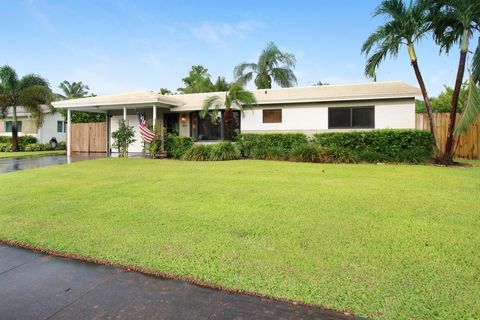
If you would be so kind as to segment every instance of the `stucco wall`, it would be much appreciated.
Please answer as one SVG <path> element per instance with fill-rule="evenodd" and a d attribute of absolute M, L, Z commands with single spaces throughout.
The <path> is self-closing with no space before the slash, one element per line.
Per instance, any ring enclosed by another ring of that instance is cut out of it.
<path fill-rule="evenodd" d="M 401 100 L 383 100 L 363 102 L 349 102 L 327 103 L 305 104 L 290 105 L 287 107 L 281 105 L 256 107 L 253 111 L 247 110 L 244 116 L 241 120 L 241 131 L 245 133 L 250 132 L 268 133 L 269 132 L 303 132 L 308 134 L 312 134 L 316 132 L 333 131 L 328 129 L 328 107 L 360 107 L 375 106 L 375 129 L 383 129 L 387 128 L 398 129 L 415 129 L 415 106 L 414 99 L 403 99 Z M 263 109 L 278 109 L 282 109 L 282 123 L 263 123 Z"/>
<path fill-rule="evenodd" d="M 44 122 L 38 132 L 38 138 L 41 143 L 48 143 L 52 137 L 56 138 L 58 142 L 62 141 L 66 141 L 66 133 L 61 132 L 61 133 L 57 132 L 57 121 L 64 121 L 64 117 L 58 112 L 52 114 L 46 114 L 44 118 Z"/>

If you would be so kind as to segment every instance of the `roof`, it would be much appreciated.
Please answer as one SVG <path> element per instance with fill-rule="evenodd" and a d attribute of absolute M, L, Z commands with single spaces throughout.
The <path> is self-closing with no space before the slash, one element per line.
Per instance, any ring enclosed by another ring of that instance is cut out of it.
<path fill-rule="evenodd" d="M 139 91 L 141 92 L 124 93 L 115 95 L 90 97 L 58 101 L 51 103 L 57 108 L 93 107 L 112 106 L 137 105 L 163 105 L 174 106 L 172 107 L 183 105 L 179 100 L 164 95 L 158 94 L 152 91 Z"/>
<path fill-rule="evenodd" d="M 382 99 L 413 98 L 421 94 L 420 88 L 409 85 L 402 81 L 392 81 L 390 82 L 377 82 L 354 84 L 347 84 L 286 88 L 270 89 L 252 90 L 258 105 L 294 103 L 325 102 Z M 183 110 L 201 108 L 203 102 L 207 97 L 215 95 L 225 95 L 225 92 L 215 92 L 213 93 L 206 93 L 179 95 L 176 96 L 185 104 L 179 108 Z"/>
<path fill-rule="evenodd" d="M 389 82 L 380 82 L 302 87 L 268 89 L 254 90 L 250 91 L 255 95 L 258 105 L 325 102 L 346 101 L 374 100 L 383 99 L 413 98 L 421 94 L 420 89 L 400 81 L 393 81 Z M 143 91 L 141 92 L 127 93 L 109 96 L 93 97 L 59 101 L 52 104 L 57 108 L 99 108 L 105 110 L 107 106 L 112 108 L 133 105 L 143 105 L 148 106 L 161 104 L 171 107 L 179 111 L 198 110 L 202 107 L 204 100 L 208 97 L 216 95 L 224 96 L 226 92 L 217 92 L 190 94 L 172 95 L 165 96 L 151 91 Z"/>

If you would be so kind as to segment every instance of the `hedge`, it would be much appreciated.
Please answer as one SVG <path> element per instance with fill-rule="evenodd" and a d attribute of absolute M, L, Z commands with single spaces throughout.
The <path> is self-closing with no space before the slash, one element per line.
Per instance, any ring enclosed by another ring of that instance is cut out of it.
<path fill-rule="evenodd" d="M 192 147 L 194 143 L 194 139 L 191 137 L 178 136 L 174 134 L 167 134 L 165 141 L 165 149 L 167 152 L 167 156 L 171 158 L 179 159 Z"/>
<path fill-rule="evenodd" d="M 372 162 L 378 161 L 397 162 L 427 162 L 431 157 L 433 148 L 430 131 L 421 130 L 386 130 L 359 131 L 326 133 L 319 133 L 314 135 L 314 142 L 320 146 L 330 148 L 342 148 L 351 151 L 359 156 L 361 160 Z"/>
<path fill-rule="evenodd" d="M 242 133 L 237 135 L 236 140 L 237 146 L 242 155 L 249 158 L 251 155 L 268 154 L 270 150 L 275 150 L 276 155 L 277 154 L 282 152 L 287 153 L 296 146 L 308 143 L 308 139 L 306 135 L 302 133 L 289 133 L 281 134 L 283 133 L 269 134 Z M 255 157 L 259 159 L 263 157 Z"/>
<path fill-rule="evenodd" d="M 24 136 L 18 136 L 18 141 L 19 151 L 23 151 L 27 145 L 32 144 L 38 143 L 38 139 L 32 136 L 26 135 Z M 7 144 L 11 145 L 12 143 L 12 137 L 10 136 L 0 136 L 0 144 Z"/>

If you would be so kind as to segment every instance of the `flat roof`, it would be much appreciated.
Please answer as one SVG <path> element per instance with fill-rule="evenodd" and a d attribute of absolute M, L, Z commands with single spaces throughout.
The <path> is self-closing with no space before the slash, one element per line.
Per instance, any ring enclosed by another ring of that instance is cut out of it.
<path fill-rule="evenodd" d="M 402 81 L 391 81 L 387 82 L 375 82 L 352 84 L 283 88 L 251 90 L 255 97 L 258 105 L 303 103 L 370 100 L 387 99 L 412 98 L 421 95 L 421 90 Z M 175 111 L 201 110 L 204 100 L 208 97 L 216 95 L 225 97 L 225 92 L 215 92 L 191 94 L 163 95 L 150 91 L 141 92 L 125 93 L 116 95 L 93 97 L 59 101 L 52 103 L 57 108 L 68 108 L 95 111 L 117 109 L 132 106 L 139 107 L 158 106 L 170 108 Z"/>

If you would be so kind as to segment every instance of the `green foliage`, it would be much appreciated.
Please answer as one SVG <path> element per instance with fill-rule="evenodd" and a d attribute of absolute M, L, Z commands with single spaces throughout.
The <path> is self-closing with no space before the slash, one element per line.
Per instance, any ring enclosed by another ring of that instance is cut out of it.
<path fill-rule="evenodd" d="M 322 162 L 324 161 L 320 161 L 320 157 L 318 156 L 322 153 L 318 151 L 320 151 L 321 147 L 311 143 L 307 143 L 299 145 L 298 145 L 294 147 L 291 151 L 289 156 L 289 160 L 297 162 Z"/>
<path fill-rule="evenodd" d="M 8 142 L 0 142 L 0 152 L 11 152 L 12 150 L 12 145 L 10 141 L 10 143 Z"/>
<path fill-rule="evenodd" d="M 69 83 L 71 82 L 64 80 L 58 87 L 63 91 L 63 95 L 58 94 L 56 95 L 64 99 L 73 99 L 86 97 L 91 94 L 89 92 L 89 86 L 82 83 L 82 81 Z"/>
<path fill-rule="evenodd" d="M 286 160 L 288 157 L 288 151 L 285 149 L 281 147 L 277 146 L 257 146 L 259 147 L 254 148 L 249 157 L 253 159 L 268 160 Z"/>
<path fill-rule="evenodd" d="M 445 85 L 443 91 L 436 97 L 431 97 L 430 102 L 432 107 L 432 111 L 438 113 L 451 111 L 451 106 L 453 94 L 453 88 Z M 459 96 L 458 112 L 462 112 L 465 107 L 467 102 L 468 88 L 468 81 L 465 81 L 462 86 Z M 426 113 L 427 111 L 423 100 L 416 100 L 416 113 Z"/>
<path fill-rule="evenodd" d="M 23 136 L 19 136 L 18 139 L 18 151 L 24 151 L 25 147 L 30 144 L 37 144 L 39 140 L 35 137 L 27 135 Z M 12 151 L 12 137 L 10 136 L 0 136 L 0 143 L 3 144 L 3 148 L 6 148 L 6 143 L 10 146 L 8 150 L 4 150 L 3 152 L 8 152 Z"/>
<path fill-rule="evenodd" d="M 156 126 L 154 131 L 153 131 L 155 135 L 151 143 L 147 145 L 148 149 L 149 152 L 152 158 L 156 158 L 161 156 L 165 151 L 164 147 L 165 141 L 165 128 L 164 128 L 160 126 Z"/>
<path fill-rule="evenodd" d="M 237 81 L 245 85 L 253 79 L 257 89 L 271 89 L 273 81 L 282 87 L 291 87 L 297 84 L 297 79 L 293 71 L 296 62 L 296 58 L 293 54 L 280 51 L 274 42 L 269 42 L 266 47 L 262 52 L 257 62 L 258 63 L 249 63 L 245 62 L 238 65 L 234 68 L 234 75 Z"/>
<path fill-rule="evenodd" d="M 194 145 L 186 151 L 182 157 L 183 160 L 194 161 L 209 161 L 211 158 L 212 145 L 208 144 L 198 144 Z"/>
<path fill-rule="evenodd" d="M 212 145 L 210 152 L 210 160 L 212 161 L 216 161 L 235 160 L 240 158 L 240 153 L 234 144 L 229 141 L 222 141 L 224 142 L 217 143 Z"/>
<path fill-rule="evenodd" d="M 178 136 L 171 133 L 167 133 L 165 140 L 165 149 L 167 152 L 167 156 L 171 158 L 178 159 L 182 158 L 182 157 L 194 144 L 194 139 L 191 137 Z"/>
<path fill-rule="evenodd" d="M 114 141 L 112 146 L 117 148 L 120 156 L 124 157 L 128 157 L 128 149 L 129 145 L 135 141 L 134 136 L 134 131 L 133 126 L 128 126 L 128 124 L 122 119 L 118 121 L 119 127 L 116 131 L 112 132 L 112 137 Z"/>
<path fill-rule="evenodd" d="M 476 83 L 471 78 L 468 90 L 468 95 L 466 99 L 466 105 L 463 113 L 460 119 L 455 128 L 455 134 L 458 135 L 468 130 L 475 121 L 480 113 L 480 89 Z"/>
<path fill-rule="evenodd" d="M 336 147 L 322 147 L 312 143 L 307 143 L 305 144 L 296 146 L 291 150 L 289 158 L 290 161 L 301 162 L 326 163 L 354 163 L 358 162 L 358 157 L 354 153 L 347 149 Z"/>
<path fill-rule="evenodd" d="M 302 133 L 289 133 L 281 134 L 283 133 L 267 134 L 242 133 L 237 136 L 236 141 L 239 150 L 244 157 L 250 157 L 251 154 L 255 152 L 259 153 L 265 151 L 258 151 L 257 149 L 267 150 L 271 150 L 273 148 L 279 148 L 283 150 L 290 150 L 295 146 L 307 143 L 308 139 L 306 135 Z"/>
<path fill-rule="evenodd" d="M 58 144 L 58 145 L 57 149 L 60 150 L 66 150 L 66 142 L 64 141 L 60 141 Z"/>
<path fill-rule="evenodd" d="M 84 112 L 82 111 L 72 111 L 71 115 L 71 119 L 72 123 L 88 123 L 101 122 L 105 122 L 106 120 L 106 115 L 103 113 Z M 63 116 L 66 121 L 67 118 L 67 110 L 65 109 L 58 109 L 58 112 Z"/>
<path fill-rule="evenodd" d="M 213 85 L 211 81 L 211 76 L 208 72 L 208 69 L 200 65 L 194 65 L 189 72 L 188 76 L 182 79 L 182 81 L 185 85 L 185 87 L 176 89 L 181 93 L 186 94 L 208 92 L 213 92 Z"/>
<path fill-rule="evenodd" d="M 314 134 L 314 142 L 321 146 L 331 148 L 340 148 L 351 152 L 359 156 L 361 160 L 368 161 L 373 159 L 380 158 L 384 161 L 399 162 L 423 162 L 430 159 L 432 151 L 432 144 L 430 132 L 421 130 L 374 130 L 370 131 L 364 131 L 342 132 Z M 412 156 L 411 160 L 406 156 Z"/>
<path fill-rule="evenodd" d="M 24 147 L 23 151 L 27 152 L 38 151 L 46 151 L 53 150 L 50 144 L 46 143 L 47 144 L 34 143 L 30 143 L 32 144 L 28 144 Z"/>

